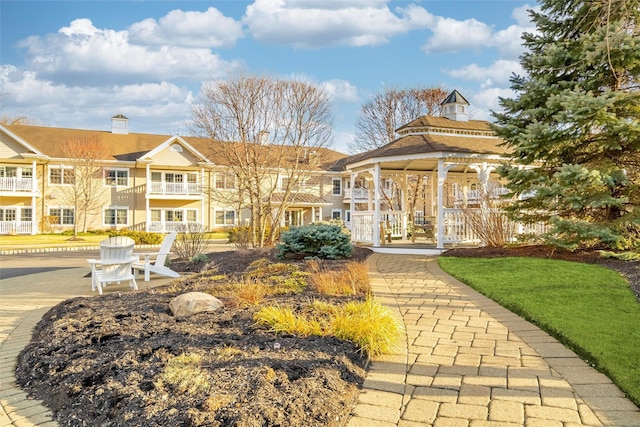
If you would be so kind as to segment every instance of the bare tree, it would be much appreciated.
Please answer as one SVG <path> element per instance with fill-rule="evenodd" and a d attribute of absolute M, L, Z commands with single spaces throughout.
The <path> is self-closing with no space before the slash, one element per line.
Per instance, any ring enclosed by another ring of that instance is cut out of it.
<path fill-rule="evenodd" d="M 193 118 L 192 129 L 195 133 L 209 139 L 208 154 L 217 165 L 223 165 L 236 180 L 237 187 L 234 202 L 239 206 L 251 208 L 252 245 L 260 247 L 273 242 L 276 236 L 276 227 L 291 204 L 299 187 L 323 161 L 323 149 L 329 145 L 332 139 L 332 117 L 328 95 L 317 86 L 309 82 L 257 76 L 241 76 L 224 81 L 213 82 L 203 88 L 203 99 L 192 108 Z"/>
<path fill-rule="evenodd" d="M 104 179 L 101 164 L 106 157 L 108 152 L 103 141 L 94 137 L 69 138 L 63 145 L 62 152 L 70 169 L 63 169 L 61 173 L 67 173 L 68 175 L 65 181 L 68 185 L 61 187 L 60 200 L 65 204 L 74 207 L 75 216 L 74 221 L 74 238 L 77 239 L 79 222 L 82 222 L 82 231 L 86 233 L 88 214 L 99 208 L 104 192 Z"/>
<path fill-rule="evenodd" d="M 423 115 L 439 115 L 441 110 L 441 103 L 448 94 L 441 86 L 433 88 L 386 88 L 381 92 L 376 94 L 369 100 L 362 105 L 360 113 L 356 123 L 357 132 L 353 143 L 349 150 L 354 153 L 362 152 L 378 148 L 396 139 L 396 129 L 405 124 Z"/>
<path fill-rule="evenodd" d="M 381 92 L 376 94 L 368 101 L 362 105 L 360 113 L 356 123 L 357 132 L 353 143 L 349 150 L 353 152 L 360 152 L 372 150 L 384 146 L 397 138 L 396 129 L 423 115 L 440 115 L 442 102 L 446 97 L 448 93 L 443 87 L 426 88 L 421 86 L 416 88 L 386 88 Z M 421 176 L 411 175 L 406 177 L 407 181 L 408 201 L 409 206 L 400 208 L 406 209 L 413 213 L 425 179 Z M 389 193 L 381 192 L 382 196 L 391 210 L 400 205 L 401 196 L 399 187 L 395 179 Z"/>

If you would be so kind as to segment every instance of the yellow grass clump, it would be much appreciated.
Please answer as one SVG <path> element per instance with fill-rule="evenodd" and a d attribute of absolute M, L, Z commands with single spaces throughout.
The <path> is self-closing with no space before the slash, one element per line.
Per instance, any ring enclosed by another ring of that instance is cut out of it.
<path fill-rule="evenodd" d="M 371 357 L 396 350 L 399 337 L 403 330 L 401 322 L 386 308 L 372 298 L 368 298 L 364 301 L 352 302 L 339 306 L 323 302 L 315 301 L 300 313 L 295 313 L 292 309 L 285 307 L 268 306 L 261 309 L 256 313 L 254 318 L 258 324 L 270 327 L 273 332 L 294 334 L 302 336 L 316 335 L 321 336 L 331 335 L 355 343 L 361 352 Z"/>
<path fill-rule="evenodd" d="M 202 356 L 194 353 L 184 353 L 180 355 L 172 357 L 168 362 L 163 371 L 156 380 L 154 384 L 158 388 L 164 388 L 168 386 L 172 392 L 183 394 L 194 394 L 207 391 L 211 386 L 206 371 L 202 369 Z"/>
<path fill-rule="evenodd" d="M 338 338 L 354 342 L 362 352 L 371 357 L 396 351 L 398 340 L 403 330 L 402 324 L 388 309 L 372 298 L 368 298 L 363 302 L 351 302 L 343 306 L 341 312 L 334 317 L 332 323 L 332 334 Z"/>
<path fill-rule="evenodd" d="M 315 271 L 310 277 L 310 285 L 320 294 L 336 296 L 341 295 L 348 295 L 367 294 L 369 291 L 369 279 L 367 265 L 357 262 L 348 262 L 343 270 L 335 271 L 325 271 L 320 264 L 311 266 Z"/>

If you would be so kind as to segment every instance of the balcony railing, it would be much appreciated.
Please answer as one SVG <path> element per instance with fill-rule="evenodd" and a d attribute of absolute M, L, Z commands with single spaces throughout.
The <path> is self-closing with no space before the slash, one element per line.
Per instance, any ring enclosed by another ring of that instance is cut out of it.
<path fill-rule="evenodd" d="M 174 221 L 150 221 L 149 226 L 149 232 L 164 233 L 169 233 L 175 231 L 179 231 L 183 229 L 189 225 L 187 224 L 200 224 L 200 222 Z"/>
<path fill-rule="evenodd" d="M 37 188 L 36 183 L 34 178 L 28 178 L 6 177 L 2 177 L 0 180 L 0 191 L 22 191 L 27 192 L 32 191 Z"/>
<path fill-rule="evenodd" d="M 31 234 L 33 230 L 33 223 L 30 221 L 0 221 L 0 234 L 6 235 L 7 234 Z"/>
<path fill-rule="evenodd" d="M 359 201 L 367 201 L 369 198 L 369 190 L 365 188 L 356 188 L 352 189 L 344 189 L 344 199 L 350 199 L 353 197 Z M 391 198 L 391 189 L 386 188 L 381 191 L 388 197 L 386 198 Z"/>
<path fill-rule="evenodd" d="M 169 195 L 190 195 L 199 196 L 203 194 L 202 185 L 195 183 L 181 183 L 159 182 L 152 182 L 150 194 Z"/>

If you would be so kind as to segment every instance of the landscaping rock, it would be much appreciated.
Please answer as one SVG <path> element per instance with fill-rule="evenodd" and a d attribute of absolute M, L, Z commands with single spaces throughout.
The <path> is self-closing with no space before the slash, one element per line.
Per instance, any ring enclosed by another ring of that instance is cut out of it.
<path fill-rule="evenodd" d="M 169 304 L 170 309 L 174 317 L 179 318 L 187 317 L 200 312 L 213 312 L 223 307 L 224 304 L 218 299 L 209 294 L 202 292 L 190 292 L 178 296 L 172 299 Z"/>

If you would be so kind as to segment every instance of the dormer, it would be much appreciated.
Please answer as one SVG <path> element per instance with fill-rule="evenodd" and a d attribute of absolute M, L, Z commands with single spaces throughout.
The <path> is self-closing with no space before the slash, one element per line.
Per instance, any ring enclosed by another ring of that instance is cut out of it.
<path fill-rule="evenodd" d="M 128 118 L 123 115 L 119 114 L 111 118 L 112 123 L 112 127 L 111 132 L 114 134 L 128 134 Z"/>
<path fill-rule="evenodd" d="M 457 90 L 453 90 L 442 103 L 442 116 L 451 120 L 463 122 L 469 121 L 468 109 L 470 104 Z"/>

